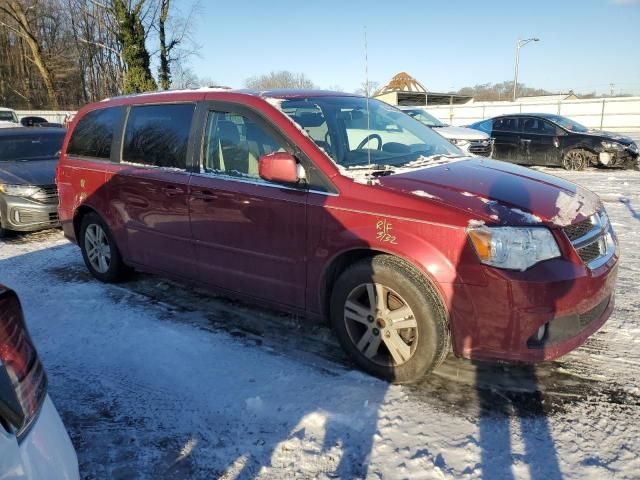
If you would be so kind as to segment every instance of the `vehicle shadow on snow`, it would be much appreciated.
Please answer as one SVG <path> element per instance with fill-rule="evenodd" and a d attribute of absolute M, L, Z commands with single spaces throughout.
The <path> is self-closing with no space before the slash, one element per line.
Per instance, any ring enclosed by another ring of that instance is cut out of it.
<path fill-rule="evenodd" d="M 626 207 L 630 214 L 633 218 L 640 221 L 640 212 L 637 211 L 633 206 L 630 199 L 624 198 L 620 198 L 619 201 Z"/>
<path fill-rule="evenodd" d="M 531 479 L 557 480 L 562 478 L 557 454 L 536 372 L 536 367 L 532 365 L 515 365 L 503 366 L 498 364 L 472 360 L 472 365 L 479 417 L 479 442 L 482 478 L 514 480 L 520 476 L 516 468 L 526 466 Z M 488 299 L 472 298 L 460 286 L 455 288 L 452 304 L 472 302 L 483 320 L 483 324 L 470 327 L 474 334 L 465 338 L 463 344 L 473 357 L 474 348 L 482 349 L 483 345 L 491 344 L 495 336 L 501 340 L 501 348 L 509 349 L 521 332 L 518 318 L 514 316 L 504 324 L 504 317 L 494 319 L 486 312 L 491 312 L 495 305 L 510 302 L 509 296 L 517 295 L 498 278 L 488 278 L 489 284 L 494 286 L 495 298 Z M 518 185 L 518 179 L 511 178 L 503 181 L 499 180 L 490 188 L 489 198 L 507 198 L 516 194 L 518 207 L 531 211 L 532 207 L 528 192 L 524 185 Z M 476 254 L 468 241 L 459 258 L 463 259 Z M 556 300 L 560 299 L 571 289 L 564 283 L 564 290 L 555 289 Z M 519 435 L 525 452 L 521 455 L 513 448 Z M 493 213 L 491 204 L 486 204 L 488 215 Z M 468 314 L 465 322 L 476 322 Z M 519 423 L 519 432 L 511 428 Z M 456 284 L 463 283 L 461 278 Z M 457 267 L 458 272 L 464 271 Z"/>
<path fill-rule="evenodd" d="M 47 367 L 50 391 L 77 450 L 82 476 L 101 478 L 233 478 L 242 479 L 293 476 L 304 477 L 324 473 L 327 478 L 367 478 L 369 460 L 377 428 L 379 408 L 383 405 L 388 384 L 342 368 L 324 367 L 323 363 L 308 357 L 301 364 L 310 377 L 327 386 L 325 393 L 305 379 L 309 394 L 296 384 L 296 375 L 270 370 L 271 379 L 259 365 L 252 368 L 241 358 L 219 361 L 215 346 L 197 361 L 206 366 L 206 377 L 220 377 L 220 382 L 202 380 L 196 400 L 189 391 L 168 393 L 155 389 L 156 382 L 146 382 L 145 375 L 167 375 L 162 366 L 163 349 L 181 348 L 167 343 L 157 345 L 159 356 L 148 356 L 150 372 L 137 371 L 142 354 L 132 349 L 125 359 L 103 358 L 95 361 L 95 368 L 85 366 L 88 356 L 86 343 L 73 338 L 51 339 L 36 325 L 37 343 Z M 84 269 L 79 251 L 65 244 L 0 260 L 0 272 L 10 269 L 42 268 L 43 282 L 60 292 L 59 281 L 70 298 L 56 300 L 76 305 L 95 304 L 97 295 L 117 308 L 98 309 L 90 315 L 81 308 L 73 314 L 86 316 L 86 321 L 94 324 L 96 337 L 104 333 L 101 324 L 114 322 L 105 312 L 123 311 L 181 324 L 196 322 L 195 317 L 205 317 L 203 323 L 195 325 L 209 331 L 221 332 L 220 323 L 231 325 L 242 316 L 271 316 L 287 324 L 288 317 L 233 300 L 213 297 L 210 304 L 186 285 L 145 274 L 134 274 L 130 280 L 116 285 L 101 284 Z M 262 334 L 251 335 L 235 327 L 225 329 L 238 345 L 255 346 Z M 57 353 L 61 341 L 84 369 L 74 378 L 74 365 L 61 365 Z M 132 336 L 130 341 L 143 347 L 149 339 L 137 337 L 139 330 L 123 319 L 122 331 L 114 334 Z M 269 348 L 269 338 L 264 338 L 265 346 L 275 357 L 294 357 L 298 355 Z M 168 294 L 176 288 L 184 292 L 175 305 Z M 207 314 L 218 316 L 212 328 L 207 328 Z M 97 365 L 112 362 L 112 372 L 101 371 Z M 194 366 L 192 376 L 199 377 L 205 369 Z M 175 386 L 194 384 L 183 377 Z M 38 301 L 26 294 L 22 297 L 25 303 Z M 207 408 L 206 398 L 219 398 Z M 218 411 L 222 402 L 231 412 Z M 46 323 L 56 324 L 56 313 Z M 185 352 L 184 363 L 194 359 Z M 176 365 L 176 371 L 184 371 L 185 366 Z M 33 236 L 31 240 L 38 242 L 43 236 Z M 145 295 L 155 290 L 155 298 Z M 293 365 L 299 376 L 300 365 Z M 296 336 L 294 328 L 286 334 Z M 75 287 L 92 285 L 89 289 Z"/>

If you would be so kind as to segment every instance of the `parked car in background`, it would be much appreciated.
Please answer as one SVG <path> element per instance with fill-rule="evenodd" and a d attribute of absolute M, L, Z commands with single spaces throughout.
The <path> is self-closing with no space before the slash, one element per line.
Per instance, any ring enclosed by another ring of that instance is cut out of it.
<path fill-rule="evenodd" d="M 479 156 L 491 157 L 493 152 L 493 140 L 489 134 L 471 128 L 451 126 L 442 122 L 421 108 L 417 107 L 398 107 L 403 111 L 444 137 L 452 143 L 464 151 Z"/>
<path fill-rule="evenodd" d="M 343 347 L 362 369 L 393 382 L 415 382 L 442 363 L 452 345 L 457 356 L 477 359 L 534 362 L 555 358 L 579 346 L 605 322 L 613 310 L 618 254 L 617 239 L 598 196 L 567 181 L 532 170 L 466 154 L 431 129 L 386 103 L 353 95 L 318 91 L 231 91 L 197 90 L 120 97 L 86 106 L 78 113 L 65 140 L 56 179 L 60 193 L 60 216 L 65 236 L 79 245 L 88 270 L 100 281 L 117 281 L 130 267 L 181 278 L 264 305 L 329 319 Z"/>
<path fill-rule="evenodd" d="M 0 130 L 0 237 L 11 231 L 29 232 L 59 226 L 57 209 L 58 199 L 57 188 L 55 184 L 55 171 L 66 130 L 61 128 L 16 128 Z"/>
<path fill-rule="evenodd" d="M 40 480 L 74 480 L 79 478 L 78 464 L 75 452 L 67 432 L 47 392 L 47 377 L 25 323 L 21 306 L 17 296 L 12 290 L 0 285 L 0 477 L 11 479 Z"/>
<path fill-rule="evenodd" d="M 0 107 L 0 128 L 11 128 L 20 126 L 16 112 L 13 110 L 8 108 Z"/>
<path fill-rule="evenodd" d="M 495 139 L 494 158 L 525 165 L 561 166 L 568 170 L 581 170 L 590 165 L 611 167 L 638 168 L 639 146 L 630 138 L 615 133 L 590 129 L 568 118 L 559 115 L 542 113 L 538 114 L 527 113 L 515 115 L 504 115 L 474 123 L 470 127 L 487 133 Z"/>

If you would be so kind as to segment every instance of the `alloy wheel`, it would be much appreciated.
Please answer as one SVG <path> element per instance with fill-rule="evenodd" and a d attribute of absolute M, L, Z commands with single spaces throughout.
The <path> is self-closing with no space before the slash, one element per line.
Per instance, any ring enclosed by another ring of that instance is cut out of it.
<path fill-rule="evenodd" d="M 347 298 L 344 308 L 344 320 L 347 332 L 354 346 L 368 359 L 377 364 L 398 366 L 407 362 L 414 355 L 418 340 L 418 325 L 412 310 L 405 300 L 396 292 L 390 288 L 378 283 L 366 283 L 358 286 L 351 291 Z"/>
<path fill-rule="evenodd" d="M 576 150 L 574 150 L 567 153 L 563 159 L 563 165 L 565 169 L 570 170 L 583 170 L 586 165 L 586 158 L 583 152 Z"/>
<path fill-rule="evenodd" d="M 85 235 L 85 248 L 88 260 L 93 268 L 99 273 L 103 274 L 108 271 L 111 263 L 111 247 L 105 231 L 99 224 L 91 224 L 86 228 Z"/>

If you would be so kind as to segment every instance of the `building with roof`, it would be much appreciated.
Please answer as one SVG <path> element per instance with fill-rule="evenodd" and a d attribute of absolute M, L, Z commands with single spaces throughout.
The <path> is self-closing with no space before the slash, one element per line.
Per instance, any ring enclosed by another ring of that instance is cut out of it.
<path fill-rule="evenodd" d="M 411 106 L 443 105 L 458 104 L 465 104 L 473 101 L 473 97 L 464 95 L 460 95 L 453 93 L 444 93 L 430 92 L 418 81 L 406 72 L 400 72 L 393 77 L 389 82 L 375 92 L 373 97 L 392 105 Z"/>

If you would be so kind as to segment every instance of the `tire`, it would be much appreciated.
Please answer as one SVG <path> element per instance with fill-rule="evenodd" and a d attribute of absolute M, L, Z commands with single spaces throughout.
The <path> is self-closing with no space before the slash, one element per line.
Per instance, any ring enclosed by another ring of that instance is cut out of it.
<path fill-rule="evenodd" d="M 562 162 L 562 166 L 567 170 L 573 170 L 577 171 L 584 170 L 586 166 L 590 163 L 590 158 L 584 150 L 578 149 L 573 149 L 566 153 L 563 157 Z"/>
<path fill-rule="evenodd" d="M 123 280 L 129 272 L 129 268 L 124 263 L 118 248 L 112 234 L 104 221 L 95 213 L 89 213 L 82 218 L 80 233 L 80 239 L 79 243 L 85 264 L 92 275 L 102 282 L 111 283 Z"/>
<path fill-rule="evenodd" d="M 0 216 L 0 239 L 6 238 L 11 235 L 12 231 L 4 228 L 2 226 L 2 219 Z"/>
<path fill-rule="evenodd" d="M 356 262 L 341 274 L 332 290 L 330 314 L 333 328 L 343 348 L 360 368 L 373 375 L 394 383 L 416 383 L 441 364 L 449 352 L 450 340 L 446 311 L 435 289 L 423 275 L 414 268 L 398 258 L 387 255 L 379 255 Z M 407 328 L 392 327 L 392 323 L 402 322 Z M 371 307 L 372 296 L 376 304 L 377 313 Z"/>

